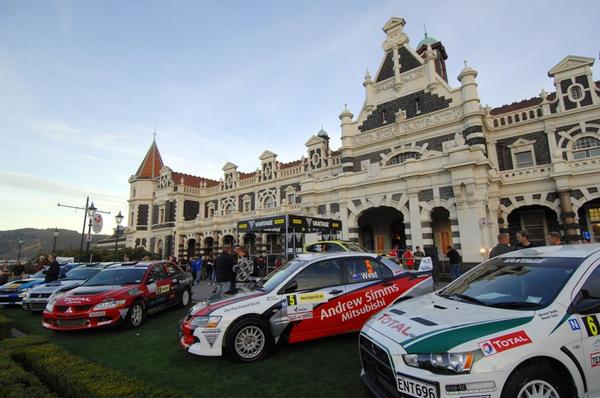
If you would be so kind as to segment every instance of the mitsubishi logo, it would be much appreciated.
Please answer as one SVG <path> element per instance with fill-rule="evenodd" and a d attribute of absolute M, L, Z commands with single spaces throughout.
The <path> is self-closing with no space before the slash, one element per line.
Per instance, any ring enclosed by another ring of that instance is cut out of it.
<path fill-rule="evenodd" d="M 68 307 L 68 310 L 67 308 L 66 313 L 73 313 L 73 307 Z"/>

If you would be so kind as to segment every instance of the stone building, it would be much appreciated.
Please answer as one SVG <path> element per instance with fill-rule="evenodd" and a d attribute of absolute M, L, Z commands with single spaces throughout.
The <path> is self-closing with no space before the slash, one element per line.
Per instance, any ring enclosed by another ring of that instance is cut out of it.
<path fill-rule="evenodd" d="M 465 263 L 480 262 L 486 250 L 495 245 L 497 232 L 527 229 L 536 243 L 544 243 L 547 231 L 561 231 L 566 242 L 574 242 L 588 236 L 600 242 L 600 82 L 594 82 L 591 69 L 595 59 L 568 55 L 547 73 L 553 79 L 555 91 L 496 108 L 483 107 L 477 91 L 477 72 L 466 64 L 458 76 L 458 86 L 451 86 L 446 70 L 447 54 L 442 42 L 427 36 L 413 48 L 403 30 L 405 20 L 392 17 L 383 28 L 386 36 L 379 70 L 372 76 L 367 72 L 364 78 L 365 103 L 356 116 L 346 108 L 340 113 L 342 145 L 339 149 L 330 148 L 328 134 L 322 130 L 308 139 L 304 155 L 297 161 L 281 164 L 275 154 L 267 150 L 260 155 L 254 172 L 240 172 L 235 164 L 228 162 L 223 166 L 223 177 L 218 181 L 174 171 L 163 164 L 155 141 L 151 146 L 139 169 L 130 179 L 128 246 L 143 246 L 156 253 L 184 255 L 217 249 L 226 243 L 237 242 L 250 246 L 253 253 L 280 251 L 282 244 L 280 235 L 261 233 L 236 236 L 236 225 L 240 220 L 280 214 L 291 214 L 338 219 L 342 222 L 342 238 L 358 242 L 370 249 L 383 251 L 396 244 L 434 248 L 442 258 L 449 244 L 461 251 Z"/>

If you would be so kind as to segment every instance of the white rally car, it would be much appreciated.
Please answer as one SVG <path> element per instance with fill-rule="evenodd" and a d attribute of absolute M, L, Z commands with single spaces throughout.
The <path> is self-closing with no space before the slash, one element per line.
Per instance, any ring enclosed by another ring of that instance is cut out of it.
<path fill-rule="evenodd" d="M 393 262 L 372 253 L 337 252 L 329 254 L 305 254 L 279 268 L 258 282 L 254 288 L 246 289 L 232 297 L 196 304 L 181 322 L 180 343 L 189 353 L 204 356 L 221 356 L 224 350 L 234 360 L 240 362 L 251 362 L 263 358 L 274 343 L 283 340 L 293 343 L 339 334 L 359 331 L 369 317 L 393 303 L 409 297 L 432 292 L 432 280 L 430 272 L 405 271 Z"/>
<path fill-rule="evenodd" d="M 363 327 L 359 340 L 363 381 L 376 396 L 407 397 L 533 398 L 600 397 L 600 244 L 527 248 L 486 261 L 440 291 L 394 305 L 372 317 Z"/>

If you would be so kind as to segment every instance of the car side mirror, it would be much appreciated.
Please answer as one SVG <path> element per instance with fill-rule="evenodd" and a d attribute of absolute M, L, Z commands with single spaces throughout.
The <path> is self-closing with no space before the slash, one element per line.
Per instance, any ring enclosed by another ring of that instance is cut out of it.
<path fill-rule="evenodd" d="M 151 284 L 155 282 L 155 279 L 153 278 L 149 278 L 147 282 L 146 281 L 147 286 L 149 284 Z"/>
<path fill-rule="evenodd" d="M 298 285 L 296 280 L 294 280 L 290 282 L 282 289 L 281 293 L 283 293 L 283 294 L 296 292 L 298 288 Z"/>

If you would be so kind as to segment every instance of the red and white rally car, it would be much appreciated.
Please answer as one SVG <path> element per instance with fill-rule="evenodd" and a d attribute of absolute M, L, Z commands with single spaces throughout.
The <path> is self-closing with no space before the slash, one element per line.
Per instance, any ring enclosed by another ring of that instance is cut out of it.
<path fill-rule="evenodd" d="M 431 292 L 433 285 L 431 274 L 404 270 L 394 263 L 375 254 L 351 252 L 338 252 L 329 254 L 305 254 L 269 274 L 252 289 L 247 289 L 229 298 L 213 301 L 205 301 L 195 305 L 181 323 L 181 344 L 189 353 L 205 356 L 221 356 L 224 350 L 234 360 L 240 362 L 252 362 L 265 357 L 273 344 L 281 340 L 295 343 L 343 333 L 359 331 L 370 316 L 392 304 L 406 298 Z"/>
<path fill-rule="evenodd" d="M 162 309 L 176 305 L 187 306 L 191 300 L 192 276 L 173 263 L 161 261 L 154 262 L 126 263 L 112 266 L 100 272 L 88 280 L 81 286 L 68 292 L 51 296 L 43 314 L 43 327 L 54 330 L 72 330 L 102 327 L 124 322 L 126 326 L 134 328 L 142 324 L 147 314 L 156 312 Z"/>

